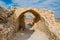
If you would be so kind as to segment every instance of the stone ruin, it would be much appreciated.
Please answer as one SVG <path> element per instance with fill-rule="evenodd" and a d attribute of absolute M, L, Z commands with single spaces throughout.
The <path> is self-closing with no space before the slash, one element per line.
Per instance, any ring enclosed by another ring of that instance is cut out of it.
<path fill-rule="evenodd" d="M 23 30 L 25 29 L 25 24 L 24 19 L 26 11 L 27 12 L 31 12 L 33 15 L 32 14 L 33 20 L 33 24 L 31 28 L 31 30 L 37 31 L 41 31 L 48 35 L 49 39 L 50 40 L 60 40 L 60 25 L 57 23 L 56 22 L 54 17 L 54 13 L 50 10 L 45 9 L 33 8 L 16 8 L 12 7 L 10 10 L 6 10 L 2 8 L 0 8 L 0 11 L 4 12 L 2 14 L 1 12 L 0 19 L 0 40 L 12 40 L 12 37 L 14 33 L 18 31 L 19 28 Z M 3 15 L 3 16 L 2 17 L 2 15 Z"/>

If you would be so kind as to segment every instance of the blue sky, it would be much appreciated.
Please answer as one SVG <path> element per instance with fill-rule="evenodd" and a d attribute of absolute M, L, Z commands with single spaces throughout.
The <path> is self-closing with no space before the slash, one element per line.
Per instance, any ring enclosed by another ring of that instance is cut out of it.
<path fill-rule="evenodd" d="M 52 10 L 56 13 L 54 13 L 56 18 L 60 18 L 60 0 L 0 0 L 0 6 L 1 6 L 7 9 L 11 7 L 11 6 L 20 7 L 32 7 L 41 8 L 45 8 L 51 10 Z"/>

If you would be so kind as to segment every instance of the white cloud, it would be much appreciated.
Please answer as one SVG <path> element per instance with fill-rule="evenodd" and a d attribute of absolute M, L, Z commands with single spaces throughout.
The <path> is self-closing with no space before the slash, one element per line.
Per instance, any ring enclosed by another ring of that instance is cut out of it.
<path fill-rule="evenodd" d="M 12 0 L 13 3 L 19 3 L 17 4 L 24 3 L 28 3 L 33 2 L 34 3 L 39 1 L 41 0 Z"/>
<path fill-rule="evenodd" d="M 5 8 L 8 6 L 4 3 L 6 2 L 0 1 L 0 6 L 1 6 Z"/>
<path fill-rule="evenodd" d="M 35 3 L 41 0 L 12 0 L 12 2 L 20 6 L 26 6 L 33 5 L 33 3 Z"/>
<path fill-rule="evenodd" d="M 56 0 L 12 0 L 13 3 L 17 3 L 17 5 L 31 5 L 35 3 L 36 3 L 39 4 L 37 3 L 45 4 L 49 4 L 54 2 Z M 41 3 L 40 1 L 45 1 Z"/>
<path fill-rule="evenodd" d="M 51 7 L 50 4 L 55 2 L 57 0 L 12 0 L 13 3 L 21 7 L 38 7 L 36 8 L 41 7 L 43 8 L 44 7 L 48 9 L 52 9 L 52 5 Z"/>
<path fill-rule="evenodd" d="M 44 4 L 50 4 L 54 2 L 56 0 L 48 0 L 43 3 Z"/>
<path fill-rule="evenodd" d="M 54 2 L 58 1 L 56 0 L 12 0 L 13 3 L 15 4 L 15 3 L 21 7 L 35 7 L 39 8 L 37 7 L 41 8 L 40 7 L 49 9 L 54 10 L 57 8 L 50 5 L 51 4 L 55 5 Z M 41 3 L 41 1 L 42 1 L 42 2 Z"/>
<path fill-rule="evenodd" d="M 1 6 L 7 9 L 11 6 L 15 4 L 11 3 L 12 4 L 6 4 L 4 1 L 1 0 L 0 2 L 0 6 Z"/>

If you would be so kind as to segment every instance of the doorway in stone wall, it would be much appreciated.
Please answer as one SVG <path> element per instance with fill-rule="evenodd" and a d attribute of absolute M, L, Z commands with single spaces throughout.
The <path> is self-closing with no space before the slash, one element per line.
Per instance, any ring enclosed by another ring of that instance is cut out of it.
<path fill-rule="evenodd" d="M 25 18 L 25 28 L 29 30 L 31 29 L 34 23 L 33 22 L 35 16 L 32 14 L 32 13 L 28 12 L 23 15 L 25 15 L 24 20 Z"/>

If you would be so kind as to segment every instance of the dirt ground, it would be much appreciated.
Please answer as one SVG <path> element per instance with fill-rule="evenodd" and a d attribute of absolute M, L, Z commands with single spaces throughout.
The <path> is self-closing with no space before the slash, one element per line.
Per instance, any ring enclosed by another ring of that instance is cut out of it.
<path fill-rule="evenodd" d="M 28 40 L 29 38 L 33 33 L 34 32 L 26 29 L 24 30 L 26 31 L 19 31 L 16 33 L 15 34 L 13 38 L 13 40 Z"/>
<path fill-rule="evenodd" d="M 13 40 L 49 40 L 46 35 L 42 32 L 37 31 L 35 32 L 34 32 L 30 30 L 26 29 L 25 31 L 20 31 L 16 33 L 15 34 L 13 38 Z"/>

